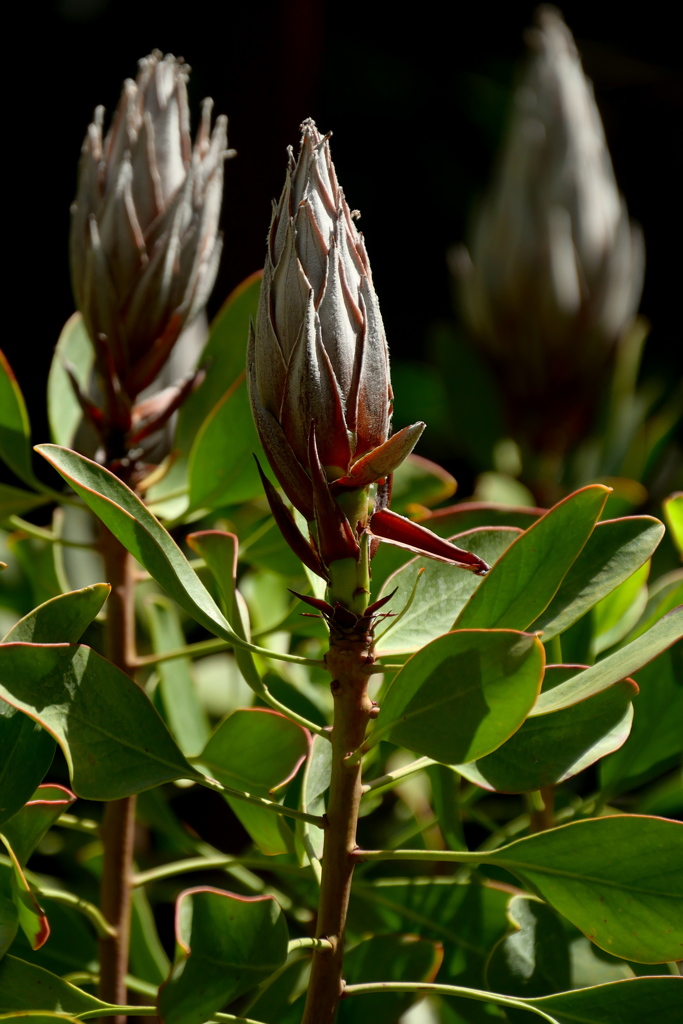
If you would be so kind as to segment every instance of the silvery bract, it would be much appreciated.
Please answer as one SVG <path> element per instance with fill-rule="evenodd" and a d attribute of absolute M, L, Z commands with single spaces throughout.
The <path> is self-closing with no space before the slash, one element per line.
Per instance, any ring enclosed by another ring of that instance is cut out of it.
<path fill-rule="evenodd" d="M 335 560 L 359 557 L 359 540 L 366 530 L 393 542 L 410 544 L 417 527 L 386 509 L 392 473 L 411 452 L 425 425 L 416 423 L 390 436 L 392 403 L 387 344 L 364 243 L 338 183 L 330 155 L 328 136 L 322 137 L 310 119 L 302 125 L 303 134 L 298 159 L 290 158 L 284 190 L 273 211 L 257 320 L 249 335 L 248 378 L 253 415 L 266 455 L 288 498 L 313 527 L 308 541 L 298 534 L 272 487 L 264 480 L 271 507 L 284 534 L 300 558 L 322 575 Z M 456 562 L 456 549 L 440 541 L 437 556 Z M 372 515 L 368 505 L 370 485 L 380 484 Z"/>
<path fill-rule="evenodd" d="M 463 312 L 472 331 L 503 368 L 507 385 L 524 393 L 570 384 L 571 374 L 580 379 L 600 370 L 637 310 L 642 287 L 644 253 L 641 232 L 630 223 L 624 199 L 618 191 L 602 125 L 590 82 L 586 78 L 572 37 L 557 10 L 540 7 L 528 39 L 532 52 L 525 75 L 514 95 L 514 108 L 498 176 L 479 216 L 468 256 L 463 250 L 456 258 Z"/>
<path fill-rule="evenodd" d="M 103 140 L 104 108 L 98 107 L 82 148 L 77 195 L 72 208 L 71 249 L 72 279 L 76 301 L 97 351 L 100 373 L 109 378 L 115 373 L 123 393 L 131 400 L 156 377 L 181 332 L 203 308 L 215 281 L 222 242 L 218 229 L 227 141 L 227 119 L 219 116 L 211 133 L 212 100 L 205 100 L 194 148 L 191 142 L 186 84 L 189 70 L 180 59 L 155 52 L 140 61 L 137 80 L 127 80 L 110 129 Z"/>

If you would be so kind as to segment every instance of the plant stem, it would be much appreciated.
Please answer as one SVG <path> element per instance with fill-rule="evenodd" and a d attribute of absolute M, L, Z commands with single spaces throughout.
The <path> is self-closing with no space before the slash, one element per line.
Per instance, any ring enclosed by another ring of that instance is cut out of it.
<path fill-rule="evenodd" d="M 491 992 L 444 984 L 421 982 L 375 982 L 373 983 L 361 983 L 347 986 L 344 991 L 344 996 L 385 992 L 411 992 L 429 994 L 429 993 L 466 998 L 491 1004 L 521 1009 L 532 1013 L 553 1024 L 557 1024 L 556 1019 L 532 1003 L 533 1002 Z"/>
<path fill-rule="evenodd" d="M 367 670 L 368 652 L 372 642 L 372 636 L 339 636 L 334 629 L 326 662 L 333 679 L 331 686 L 334 699 L 334 715 L 332 733 L 332 767 L 327 815 L 328 827 L 325 833 L 316 938 L 329 940 L 331 948 L 317 949 L 313 953 L 311 974 L 302 1024 L 332 1024 L 342 989 L 342 965 L 345 927 L 354 863 L 358 812 L 362 789 L 360 763 L 349 764 L 346 757 L 363 743 L 368 722 L 376 711 L 367 693 L 369 678 Z"/>
<path fill-rule="evenodd" d="M 101 908 L 106 920 L 115 929 L 116 937 L 103 937 L 100 941 L 100 973 L 99 996 L 103 1001 L 118 1005 L 127 1004 L 126 977 L 128 969 L 132 884 L 132 869 L 136 800 L 134 796 L 106 803 L 102 832 L 104 850 L 101 886 Z M 113 535 L 102 525 L 101 532 L 101 548 L 105 564 L 106 578 L 113 588 L 107 603 L 107 615 L 105 631 L 105 654 L 110 661 L 131 676 L 135 662 L 134 559 Z M 113 1024 L 125 1024 L 126 1014 L 117 1014 Z"/>
<path fill-rule="evenodd" d="M 552 784 L 530 794 L 530 822 L 529 826 L 530 832 L 535 833 L 555 827 L 554 808 L 554 802 L 555 792 Z"/>

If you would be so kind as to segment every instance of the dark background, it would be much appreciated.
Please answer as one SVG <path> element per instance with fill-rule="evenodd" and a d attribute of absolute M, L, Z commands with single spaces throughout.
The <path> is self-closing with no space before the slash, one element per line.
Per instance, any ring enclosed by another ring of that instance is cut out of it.
<path fill-rule="evenodd" d="M 190 95 L 194 127 L 202 96 L 212 95 L 216 111 L 229 114 L 229 142 L 240 154 L 227 165 L 223 218 L 226 250 L 209 311 L 214 313 L 234 285 L 262 265 L 271 198 L 279 194 L 284 178 L 287 143 L 297 144 L 299 121 L 313 115 L 322 131 L 334 130 L 332 147 L 338 175 L 351 206 L 359 208 L 395 368 L 415 366 L 428 358 L 430 333 L 438 322 L 453 317 L 451 289 L 445 261 L 446 248 L 465 237 L 469 215 L 486 183 L 505 121 L 515 61 L 524 54 L 523 33 L 532 16 L 534 4 L 414 4 L 400 14 L 395 4 L 292 0 L 232 3 L 197 2 L 174 6 L 137 0 L 58 0 L 18 8 L 5 77 L 6 103 L 10 116 L 7 145 L 5 306 L 13 312 L 3 344 L 29 403 L 35 442 L 47 439 L 44 393 L 52 350 L 63 323 L 73 310 L 68 273 L 68 224 L 81 142 L 96 103 L 114 109 L 124 77 L 135 76 L 137 59 L 155 47 L 183 55 L 192 67 Z M 667 20 L 664 6 L 566 2 L 563 8 L 595 87 L 619 183 L 633 217 L 643 225 L 647 249 L 647 275 L 641 310 L 654 323 L 643 372 L 671 382 L 681 369 L 681 130 L 683 99 L 679 37 Z M 406 421 L 397 395 L 397 426 Z M 430 456 L 429 432 L 420 451 Z"/>

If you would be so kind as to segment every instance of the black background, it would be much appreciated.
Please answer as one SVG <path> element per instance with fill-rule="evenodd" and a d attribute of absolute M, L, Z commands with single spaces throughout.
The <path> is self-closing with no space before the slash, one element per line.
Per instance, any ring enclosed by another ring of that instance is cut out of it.
<path fill-rule="evenodd" d="M 202 96 L 213 95 L 217 110 L 230 116 L 229 141 L 240 155 L 228 164 L 222 224 L 227 242 L 210 309 L 214 313 L 234 285 L 262 265 L 271 201 L 283 184 L 287 143 L 297 144 L 299 122 L 310 114 L 323 131 L 334 130 L 332 149 L 339 178 L 352 208 L 358 206 L 394 361 L 423 359 L 430 325 L 454 315 L 445 255 L 448 246 L 464 238 L 474 202 L 485 186 L 504 124 L 515 61 L 524 54 L 523 31 L 532 19 L 533 4 L 420 4 L 342 3 L 318 0 L 166 4 L 126 0 L 60 0 L 15 7 L 5 60 L 5 102 L 11 122 L 5 130 L 5 310 L 9 313 L 3 345 L 28 400 L 35 442 L 47 439 L 44 393 L 52 351 L 62 325 L 73 309 L 68 272 L 68 224 L 81 142 L 96 103 L 114 108 L 124 78 L 135 76 L 137 59 L 155 47 L 184 56 L 192 67 L 190 96 L 194 127 Z M 671 6 L 567 2 L 563 11 L 582 52 L 586 71 L 593 80 L 618 179 L 632 216 L 644 226 L 648 272 L 641 310 L 654 324 L 643 372 L 673 381 L 681 367 L 681 130 L 683 95 L 678 33 L 668 21 Z"/>

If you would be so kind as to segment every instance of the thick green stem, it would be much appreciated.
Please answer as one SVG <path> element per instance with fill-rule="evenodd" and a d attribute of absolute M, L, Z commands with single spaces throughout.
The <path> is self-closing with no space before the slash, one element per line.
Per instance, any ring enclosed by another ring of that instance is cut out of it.
<path fill-rule="evenodd" d="M 316 938 L 329 940 L 329 947 L 317 949 L 313 953 L 311 975 L 302 1024 L 332 1024 L 342 989 L 342 967 L 345 925 L 354 865 L 358 812 L 362 789 L 360 763 L 349 764 L 346 757 L 363 743 L 368 722 L 376 710 L 367 693 L 369 648 L 372 642 L 371 637 L 342 637 L 333 635 L 326 661 L 333 678 L 331 688 L 334 698 L 334 717 L 332 733 L 332 769 L 327 815 L 328 827 L 325 833 Z"/>
<path fill-rule="evenodd" d="M 103 1001 L 118 1005 L 127 1004 L 126 976 L 128 968 L 132 887 L 132 870 L 136 801 L 134 796 L 110 802 L 106 805 L 102 831 L 104 849 L 101 886 L 101 908 L 106 921 L 115 931 L 115 936 L 105 936 L 100 941 L 100 972 L 99 995 Z M 135 663 L 134 560 L 116 538 L 103 525 L 101 533 L 101 548 L 105 562 L 106 578 L 113 588 L 108 600 L 105 636 L 105 653 L 109 661 L 131 676 Z M 126 1014 L 117 1014 L 113 1024 L 125 1024 Z"/>

